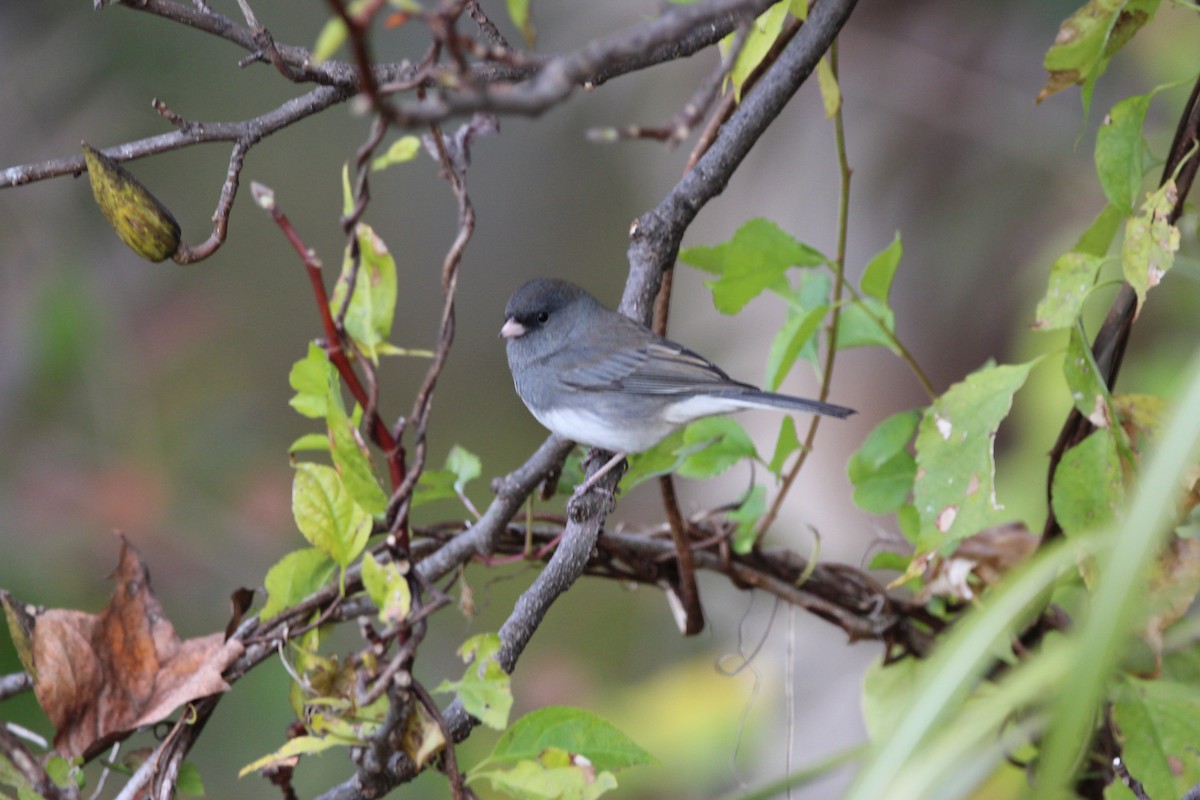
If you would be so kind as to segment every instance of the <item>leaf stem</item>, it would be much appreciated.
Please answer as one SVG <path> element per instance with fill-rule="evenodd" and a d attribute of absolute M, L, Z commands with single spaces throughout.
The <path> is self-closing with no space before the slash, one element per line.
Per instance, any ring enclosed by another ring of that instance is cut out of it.
<path fill-rule="evenodd" d="M 837 336 L 842 304 L 842 296 L 846 289 L 845 274 L 846 248 L 848 231 L 850 187 L 853 170 L 849 166 L 845 138 L 843 104 L 839 102 L 834 118 L 835 141 L 840 177 L 837 243 L 833 267 L 835 276 L 828 329 L 828 341 L 819 394 L 819 399 L 824 402 L 829 396 L 837 350 Z M 759 546 L 764 535 L 777 518 L 783 502 L 812 449 L 822 419 L 818 414 L 811 418 L 803 444 L 794 463 L 783 478 L 781 487 L 771 505 L 758 524 L 755 539 L 755 550 Z M 828 52 L 832 72 L 836 80 L 838 74 L 838 46 L 835 38 Z"/>

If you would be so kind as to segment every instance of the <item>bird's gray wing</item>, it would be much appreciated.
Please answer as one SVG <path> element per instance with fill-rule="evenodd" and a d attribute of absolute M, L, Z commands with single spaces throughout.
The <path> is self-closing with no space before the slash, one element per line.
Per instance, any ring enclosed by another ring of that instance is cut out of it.
<path fill-rule="evenodd" d="M 639 394 L 682 394 L 743 386 L 703 357 L 669 340 L 660 339 L 614 350 L 596 348 L 582 354 L 582 358 L 563 373 L 563 381 L 574 388 L 596 391 L 622 391 Z"/>

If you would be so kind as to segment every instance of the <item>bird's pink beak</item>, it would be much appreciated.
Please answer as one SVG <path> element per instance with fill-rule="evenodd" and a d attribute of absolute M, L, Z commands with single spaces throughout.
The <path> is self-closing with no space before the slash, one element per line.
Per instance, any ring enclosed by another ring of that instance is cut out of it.
<path fill-rule="evenodd" d="M 514 318 L 508 318 L 500 330 L 499 336 L 506 339 L 518 338 L 526 333 L 527 329 Z"/>

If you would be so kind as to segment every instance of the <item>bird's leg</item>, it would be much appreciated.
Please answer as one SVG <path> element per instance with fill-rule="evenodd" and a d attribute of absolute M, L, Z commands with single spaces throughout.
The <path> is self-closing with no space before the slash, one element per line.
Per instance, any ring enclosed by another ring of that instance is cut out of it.
<path fill-rule="evenodd" d="M 605 475 L 620 463 L 626 456 L 626 452 L 618 452 L 613 455 L 611 459 L 576 488 L 572 496 L 573 499 L 580 497 L 588 491 Z"/>

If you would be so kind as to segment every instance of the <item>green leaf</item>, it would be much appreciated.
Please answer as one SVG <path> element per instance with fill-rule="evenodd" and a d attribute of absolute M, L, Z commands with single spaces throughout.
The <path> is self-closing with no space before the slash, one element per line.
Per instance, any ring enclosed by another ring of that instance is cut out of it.
<path fill-rule="evenodd" d="M 536 30 L 533 23 L 529 0 L 506 0 L 508 14 L 515 27 L 520 31 L 527 47 L 533 47 L 536 39 Z"/>
<path fill-rule="evenodd" d="M 905 659 L 886 665 L 879 659 L 871 664 L 863 678 L 862 713 L 864 722 L 871 741 L 878 742 L 886 741 L 902 720 L 908 708 L 912 694 L 919 684 L 918 678 L 922 675 L 926 662 L 920 659 Z"/>
<path fill-rule="evenodd" d="M 1090 226 L 1080 237 L 1073 250 L 1086 255 L 1101 256 L 1106 255 L 1125 216 L 1120 210 L 1111 205 L 1106 205 Z"/>
<path fill-rule="evenodd" d="M 424 471 L 420 477 L 413 495 L 413 507 L 442 499 L 457 499 L 467 483 L 479 476 L 482 471 L 481 463 L 478 457 L 460 446 L 454 445 L 447 456 L 445 468 L 438 471 Z"/>
<path fill-rule="evenodd" d="M 1044 65 L 1049 75 L 1047 82 L 1037 97 L 1038 102 L 1074 84 L 1084 84 L 1082 95 L 1085 115 L 1088 111 L 1095 82 L 1107 67 L 1108 62 L 1141 27 L 1152 18 L 1160 0 L 1130 0 L 1126 2 L 1115 2 L 1111 0 L 1090 0 L 1064 21 L 1055 39 L 1055 43 L 1046 53 Z"/>
<path fill-rule="evenodd" d="M 1075 408 L 1096 427 L 1108 428 L 1113 423 L 1112 397 L 1093 357 L 1092 351 L 1084 336 L 1081 323 L 1077 322 L 1071 330 L 1063 364 L 1063 371 Z"/>
<path fill-rule="evenodd" d="M 302 755 L 315 754 L 336 746 L 348 746 L 352 743 L 330 737 L 325 738 L 303 735 L 289 740 L 275 752 L 256 760 L 245 766 L 238 773 L 239 778 L 273 765 L 281 763 Z"/>
<path fill-rule="evenodd" d="M 692 423 L 682 431 L 678 431 L 648 450 L 630 457 L 630 466 L 624 479 L 624 485 L 630 489 L 652 478 L 672 473 L 691 479 L 703 479 L 715 476 L 744 457 L 758 458 L 753 443 L 738 422 L 728 417 L 710 417 Z"/>
<path fill-rule="evenodd" d="M 397 284 L 396 265 L 385 244 L 367 224 L 359 223 L 357 230 L 360 263 L 345 320 L 345 329 L 354 341 L 373 362 L 378 363 L 379 350 L 390 335 L 397 296 Z M 339 313 L 348 291 L 354 262 L 347 247 L 341 274 L 335 287 L 330 304 L 334 314 Z"/>
<path fill-rule="evenodd" d="M 874 297 L 865 297 L 850 303 L 843 307 L 838 320 L 837 335 L 837 347 L 841 349 L 863 346 L 879 346 L 884 347 L 899 355 L 900 351 L 894 339 L 894 315 L 891 309 Z"/>
<path fill-rule="evenodd" d="M 847 462 L 848 476 L 855 488 L 854 496 L 856 504 L 872 513 L 882 514 L 897 510 L 907 499 L 912 490 L 916 469 L 915 460 L 907 450 L 920 418 L 917 411 L 907 411 L 892 415 L 880 423 Z"/>
<path fill-rule="evenodd" d="M 458 445 L 453 445 L 446 459 L 446 469 L 453 473 L 456 478 L 454 486 L 458 491 L 462 491 L 466 484 L 480 476 L 482 472 L 482 466 L 479 457 Z"/>
<path fill-rule="evenodd" d="M 791 415 L 784 415 L 781 421 L 781 427 L 777 439 L 774 453 L 767 468 L 778 478 L 782 475 L 784 464 L 790 455 L 802 447 L 796 431 L 794 419 Z"/>
<path fill-rule="evenodd" d="M 630 455 L 628 459 L 629 466 L 622 480 L 622 486 L 627 491 L 650 479 L 674 472 L 691 453 L 703 448 L 705 443 L 687 448 L 683 447 L 683 431 L 679 430 L 667 437 L 651 448 L 640 453 Z"/>
<path fill-rule="evenodd" d="M 868 263 L 860 282 L 861 289 L 864 294 L 873 297 L 886 304 L 890 293 L 890 287 L 903 254 L 903 245 L 898 231 L 889 245 L 873 257 Z"/>
<path fill-rule="evenodd" d="M 868 476 L 897 454 L 905 451 L 909 444 L 920 420 L 920 413 L 914 410 L 896 413 L 883 420 L 866 438 L 848 462 L 848 474 L 852 482 L 856 483 Z"/>
<path fill-rule="evenodd" d="M 312 51 L 313 62 L 319 64 L 331 58 L 347 39 L 348 31 L 344 22 L 340 17 L 334 16 L 325 23 L 318 35 Z"/>
<path fill-rule="evenodd" d="M 763 485 L 755 485 L 746 499 L 742 502 L 740 506 L 728 514 L 729 519 L 737 524 L 733 538 L 732 547 L 735 553 L 743 555 L 752 551 L 756 539 L 757 525 L 766 510 L 766 491 Z"/>
<path fill-rule="evenodd" d="M 421 149 L 421 143 L 418 137 L 411 135 L 405 135 L 393 142 L 384 154 L 374 159 L 371 166 L 372 171 L 381 171 L 391 166 L 408 162 L 414 159 Z"/>
<path fill-rule="evenodd" d="M 363 557 L 361 574 L 364 587 L 368 595 L 379 610 L 379 619 L 387 625 L 396 625 L 406 618 L 411 608 L 412 595 L 408 580 L 395 562 L 390 561 L 385 565 L 381 565 L 370 552 Z"/>
<path fill-rule="evenodd" d="M 326 706 L 334 710 L 334 714 L 309 713 L 309 727 L 311 732 L 350 745 L 366 745 L 367 738 L 379 729 L 379 725 L 372 720 L 351 721 L 335 715 L 340 712 L 339 707 L 346 702 L 339 699 Z M 326 698 L 319 698 L 309 703 L 310 709 L 324 706 L 319 701 Z"/>
<path fill-rule="evenodd" d="M 1080 314 L 1085 301 L 1095 285 L 1096 277 L 1103 261 L 1102 257 L 1075 251 L 1070 251 L 1060 256 L 1051 267 L 1046 295 L 1038 302 L 1033 329 L 1038 330 L 1058 330 L 1072 325 Z"/>
<path fill-rule="evenodd" d="M 819 329 L 829 309 L 827 305 L 820 305 L 801 315 L 791 314 L 774 338 L 768 356 L 765 384 L 770 391 L 777 391 L 806 345 L 810 343 Z"/>
<path fill-rule="evenodd" d="M 355 205 L 355 199 L 349 176 L 349 164 L 344 162 L 341 175 L 343 195 L 343 204 L 342 217 L 350 217 L 353 213 Z"/>
<path fill-rule="evenodd" d="M 316 344 L 310 343 L 305 358 L 298 361 L 293 365 L 289 373 L 289 384 L 296 394 L 288 403 L 300 414 L 312 418 L 324 418 L 326 414 L 326 401 L 331 385 L 337 385 L 337 370 L 330 362 L 325 352 Z"/>
<path fill-rule="evenodd" d="M 307 548 L 289 553 L 269 569 L 264 581 L 268 596 L 267 601 L 259 615 L 261 620 L 266 621 L 307 597 L 320 588 L 333 576 L 336 566 L 325 552 L 316 548 Z"/>
<path fill-rule="evenodd" d="M 418 348 L 405 348 L 399 347 L 387 342 L 381 342 L 376 349 L 378 355 L 383 356 L 393 355 L 394 356 L 426 358 L 431 359 L 436 355 L 434 351 L 428 349 Z"/>
<path fill-rule="evenodd" d="M 1157 285 L 1171 267 L 1180 244 L 1180 233 L 1178 227 L 1167 220 L 1177 198 L 1176 182 L 1172 179 L 1167 181 L 1156 191 L 1148 195 L 1147 199 L 1136 214 L 1127 221 L 1122 252 L 1122 265 L 1124 276 L 1137 293 L 1139 313 L 1149 289 Z"/>
<path fill-rule="evenodd" d="M 742 86 L 768 53 L 781 32 L 789 10 L 787 3 L 778 3 L 759 16 L 749 31 L 730 74 L 736 98 L 740 101 Z"/>
<path fill-rule="evenodd" d="M 500 647 L 500 639 L 495 633 L 472 636 L 459 648 L 458 653 L 469 666 L 460 681 L 443 681 L 434 691 L 440 693 L 455 693 L 466 711 L 488 726 L 500 731 L 506 727 L 513 700 L 509 677 L 495 659 Z"/>
<path fill-rule="evenodd" d="M 1200 780 L 1200 756 L 1195 745 L 1200 739 L 1200 693 L 1194 685 L 1165 681 L 1150 681 L 1129 677 L 1118 690 L 1113 710 L 1114 720 L 1121 732 L 1123 744 L 1123 756 L 1131 773 L 1142 782 L 1149 797 L 1180 797 Z"/>
<path fill-rule="evenodd" d="M 1119 523 L 1097 536 L 1078 538 L 1069 542 L 1078 560 L 1078 549 L 1092 543 L 1104 546 L 1096 555 L 1097 589 L 1089 595 L 1090 606 L 1071 636 L 1079 649 L 1071 663 L 1070 678 L 1051 699 L 1047 727 L 1038 758 L 1037 785 L 1050 796 L 1065 794 L 1077 773 L 1081 757 L 1110 693 L 1114 673 L 1129 651 L 1128 644 L 1134 632 L 1145 624 L 1147 609 L 1147 579 L 1176 523 L 1183 488 L 1178 477 L 1193 465 L 1200 442 L 1200 416 L 1194 412 L 1200 405 L 1200 363 L 1193 359 L 1181 372 L 1182 390 L 1175 397 L 1176 408 L 1154 446 L 1139 464 L 1139 480 Z"/>
<path fill-rule="evenodd" d="M 290 445 L 288 450 L 289 454 L 294 454 L 298 452 L 309 451 L 329 452 L 331 446 L 329 436 L 323 433 L 311 433 L 305 434 L 298 438 Z"/>
<path fill-rule="evenodd" d="M 906 540 L 915 545 L 920 537 L 920 517 L 915 505 L 911 504 L 902 505 L 896 512 L 897 527 Z"/>
<path fill-rule="evenodd" d="M 204 785 L 198 769 L 192 762 L 184 762 L 180 767 L 176 785 L 178 792 L 186 796 L 199 797 L 205 795 Z"/>
<path fill-rule="evenodd" d="M 1069 535 L 1079 535 L 1096 530 L 1110 523 L 1115 517 L 1115 509 L 1122 505 L 1124 498 L 1123 474 L 1116 443 L 1110 430 L 1097 429 L 1081 442 L 1068 450 L 1063 456 L 1053 476 L 1051 496 L 1054 512 L 1064 532 Z"/>
<path fill-rule="evenodd" d="M 944 552 L 952 544 L 1006 518 L 1004 508 L 995 497 L 994 439 L 999 425 L 1011 408 L 1013 396 L 1025 381 L 1035 361 L 1016 365 L 986 365 L 954 385 L 927 409 L 919 425 L 916 441 L 918 475 L 914 487 L 915 504 L 921 519 L 921 552 L 942 548 Z"/>
<path fill-rule="evenodd" d="M 821 306 L 831 307 L 832 279 L 826 271 L 804 270 L 800 275 L 795 290 L 784 295 L 789 305 L 789 315 L 796 313 L 806 314 Z M 817 330 L 811 338 L 801 346 L 798 357 L 812 365 L 819 375 L 822 368 L 818 346 L 824 330 L 822 325 Z"/>
<path fill-rule="evenodd" d="M 455 489 L 455 485 L 458 479 L 457 475 L 451 471 L 447 470 L 430 471 L 426 470 L 420 476 L 413 493 L 412 504 L 415 507 L 439 500 L 450 499 L 457 499 L 458 495 Z"/>
<path fill-rule="evenodd" d="M 897 510 L 906 502 L 912 492 L 916 473 L 916 462 L 913 456 L 907 452 L 900 452 L 891 457 L 871 473 L 856 482 L 853 495 L 855 503 L 864 510 L 876 514 L 886 514 Z"/>
<path fill-rule="evenodd" d="M 503 734 L 486 760 L 490 764 L 505 764 L 537 759 L 547 748 L 555 748 L 572 753 L 582 754 L 589 759 L 597 770 L 616 770 L 633 766 L 658 763 L 653 757 L 610 723 L 595 714 L 578 708 L 551 706 L 537 709 L 516 720 L 510 729 Z"/>
<path fill-rule="evenodd" d="M 509 770 L 479 771 L 471 776 L 487 779 L 495 790 L 520 800 L 592 800 L 617 787 L 617 782 L 611 772 L 601 772 L 593 776 L 592 771 L 581 766 L 550 766 L 534 761 L 521 761 Z"/>
<path fill-rule="evenodd" d="M 912 559 L 911 555 L 888 551 L 880 551 L 873 556 L 867 568 L 872 571 L 881 570 L 889 570 L 901 573 L 906 572 Z"/>
<path fill-rule="evenodd" d="M 1123 100 L 1114 106 L 1098 130 L 1094 157 L 1098 177 L 1109 203 L 1124 215 L 1131 214 L 1144 178 L 1143 160 L 1144 145 L 1142 131 L 1151 95 L 1137 95 Z"/>
<path fill-rule="evenodd" d="M 817 66 L 817 75 L 819 88 L 826 119 L 832 119 L 837 113 L 841 107 L 842 97 L 837 79 L 828 56 L 823 56 Z"/>
<path fill-rule="evenodd" d="M 346 489 L 357 504 L 369 514 L 382 515 L 387 508 L 388 498 L 376 476 L 366 448 L 359 438 L 356 426 L 343 409 L 340 395 L 332 386 L 326 404 L 327 413 L 326 418 L 331 446 L 332 459 Z"/>
<path fill-rule="evenodd" d="M 65 789 L 72 786 L 81 790 L 86 784 L 86 776 L 81 768 L 83 763 L 82 757 L 76 757 L 70 760 L 55 754 L 46 759 L 44 767 L 48 777 L 57 787 Z"/>
<path fill-rule="evenodd" d="M 681 251 L 680 260 L 719 275 L 717 279 L 705 283 L 713 292 L 714 306 L 723 313 L 735 314 L 766 289 L 787 290 L 785 274 L 792 266 L 809 267 L 824 264 L 828 261 L 819 251 L 798 241 L 767 219 L 758 218 L 746 222 L 728 242 L 712 247 L 694 247 Z"/>
<path fill-rule="evenodd" d="M 340 475 L 331 467 L 310 463 L 296 464 L 293 484 L 292 505 L 293 515 L 300 531 L 309 542 L 326 553 L 340 566 L 347 567 L 364 549 L 372 528 L 372 517 L 353 498 L 346 488 Z"/>
<path fill-rule="evenodd" d="M 752 441 L 740 424 L 728 417 L 709 417 L 692 423 L 683 431 L 683 448 L 708 443 L 704 448 L 689 453 L 677 470 L 678 474 L 686 478 L 701 479 L 717 476 L 742 458 L 758 458 Z"/>
<path fill-rule="evenodd" d="M 628 490 L 652 478 L 672 473 L 691 479 L 705 479 L 719 474 L 744 457 L 758 458 L 753 443 L 740 425 L 729 417 L 710 417 L 692 423 L 684 429 L 669 436 L 648 450 L 630 457 L 630 464 L 622 483 Z"/>

